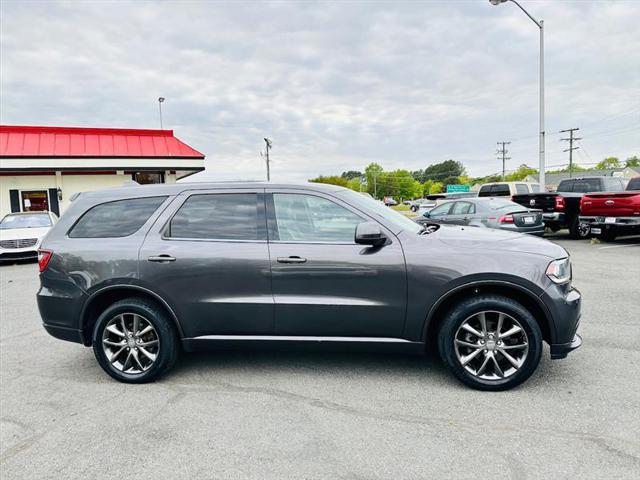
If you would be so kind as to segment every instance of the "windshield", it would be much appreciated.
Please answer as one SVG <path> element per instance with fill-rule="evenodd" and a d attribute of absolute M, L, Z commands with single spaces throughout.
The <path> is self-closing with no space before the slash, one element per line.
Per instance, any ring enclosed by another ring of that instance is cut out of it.
<path fill-rule="evenodd" d="M 351 190 L 338 191 L 338 196 L 343 198 L 356 207 L 361 207 L 370 213 L 394 224 L 401 230 L 405 230 L 416 233 L 420 232 L 422 228 L 420 225 L 414 222 L 404 215 L 386 206 L 382 203 L 371 198 Z"/>
<path fill-rule="evenodd" d="M 23 228 L 38 228 L 51 226 L 51 220 L 48 214 L 9 214 L 4 217 L 0 223 L 0 229 L 5 230 Z"/>

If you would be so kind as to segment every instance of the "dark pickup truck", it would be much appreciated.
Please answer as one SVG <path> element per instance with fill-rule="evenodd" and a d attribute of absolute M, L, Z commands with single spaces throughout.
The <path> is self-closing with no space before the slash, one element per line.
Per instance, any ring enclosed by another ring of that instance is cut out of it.
<path fill-rule="evenodd" d="M 590 225 L 592 234 L 606 241 L 613 241 L 618 235 L 640 234 L 640 177 L 635 177 L 628 183 L 626 191 L 587 194 L 582 198 L 581 205 L 580 221 Z"/>
<path fill-rule="evenodd" d="M 627 179 L 608 176 L 572 178 L 561 181 L 555 193 L 544 192 L 514 195 L 511 200 L 528 208 L 542 209 L 545 226 L 555 232 L 563 228 L 569 228 L 570 237 L 575 239 L 586 238 L 590 235 L 590 225 L 580 221 L 580 203 L 583 196 L 588 193 L 625 190 Z"/>

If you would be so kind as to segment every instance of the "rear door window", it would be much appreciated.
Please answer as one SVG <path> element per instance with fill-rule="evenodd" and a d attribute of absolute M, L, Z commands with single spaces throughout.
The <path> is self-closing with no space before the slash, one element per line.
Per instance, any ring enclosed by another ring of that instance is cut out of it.
<path fill-rule="evenodd" d="M 139 230 L 164 201 L 168 197 L 149 197 L 118 200 L 97 205 L 88 210 L 74 225 L 68 233 L 69 238 L 105 238 L 124 237 L 132 234 Z"/>
<path fill-rule="evenodd" d="M 266 240 L 266 225 L 263 217 L 260 228 L 258 197 L 256 193 L 221 193 L 219 194 L 199 194 L 191 195 L 182 205 L 170 221 L 165 236 L 172 238 L 222 240 Z"/>
<path fill-rule="evenodd" d="M 464 215 L 471 214 L 475 213 L 475 206 L 468 202 L 456 202 L 453 207 L 451 211 L 451 215 Z"/>

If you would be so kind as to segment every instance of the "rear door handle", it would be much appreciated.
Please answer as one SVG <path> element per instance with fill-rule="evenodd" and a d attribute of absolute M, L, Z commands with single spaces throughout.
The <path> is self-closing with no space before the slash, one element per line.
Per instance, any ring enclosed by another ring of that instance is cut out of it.
<path fill-rule="evenodd" d="M 150 256 L 148 257 L 148 261 L 153 262 L 158 262 L 162 263 L 167 262 L 172 262 L 176 261 L 176 258 L 172 256 L 165 254 L 159 254 L 161 255 L 154 256 Z"/>
<path fill-rule="evenodd" d="M 278 263 L 291 264 L 296 264 L 305 263 L 308 259 L 297 256 L 291 256 L 289 257 L 277 257 L 277 261 Z"/>

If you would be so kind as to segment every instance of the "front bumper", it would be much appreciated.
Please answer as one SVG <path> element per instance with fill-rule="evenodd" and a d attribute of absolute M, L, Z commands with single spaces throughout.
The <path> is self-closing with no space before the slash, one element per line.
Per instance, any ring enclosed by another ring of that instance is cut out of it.
<path fill-rule="evenodd" d="M 551 359 L 562 359 L 567 357 L 568 353 L 578 348 L 582 345 L 583 341 L 581 336 L 576 333 L 572 341 L 568 343 L 562 344 L 552 344 L 550 347 Z"/>
<path fill-rule="evenodd" d="M 0 249 L 0 262 L 10 262 L 22 260 L 33 259 L 37 259 L 37 250 L 29 249 Z"/>
<path fill-rule="evenodd" d="M 578 348 L 582 343 L 582 339 L 577 333 L 581 315 L 581 295 L 579 291 L 569 285 L 553 285 L 542 294 L 541 298 L 549 309 L 553 320 L 553 330 L 549 341 L 552 359 L 558 359 L 565 358 L 569 352 Z"/>

